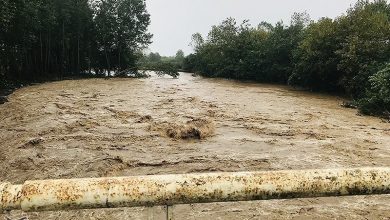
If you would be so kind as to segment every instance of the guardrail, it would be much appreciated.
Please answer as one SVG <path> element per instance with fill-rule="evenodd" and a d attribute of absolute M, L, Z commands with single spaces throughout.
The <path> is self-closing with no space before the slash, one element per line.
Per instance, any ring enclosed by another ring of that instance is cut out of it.
<path fill-rule="evenodd" d="M 357 169 L 339 169 L 317 170 L 257 172 L 219 173 L 171 175 L 83 179 L 27 181 L 22 185 L 13 185 L 9 183 L 0 183 L 0 211 L 12 210 L 35 211 L 104 208 L 146 206 L 167 206 L 167 218 L 169 218 L 171 205 L 182 204 L 239 201 L 281 199 L 338 196 L 380 194 L 390 194 L 390 168 L 361 168 Z"/>

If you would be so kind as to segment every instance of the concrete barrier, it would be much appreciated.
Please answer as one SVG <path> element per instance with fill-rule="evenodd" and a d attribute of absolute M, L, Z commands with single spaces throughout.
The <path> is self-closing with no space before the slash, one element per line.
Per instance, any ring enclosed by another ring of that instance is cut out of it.
<path fill-rule="evenodd" d="M 13 185 L 9 183 L 0 183 L 0 211 L 10 210 L 37 211 L 81 209 L 103 208 L 170 205 L 182 204 L 239 201 L 281 199 L 338 196 L 382 194 L 390 194 L 390 168 L 360 168 L 358 169 L 342 169 L 287 171 L 253 172 L 218 173 L 148 176 L 84 179 L 56 180 L 28 181 L 21 185 Z"/>

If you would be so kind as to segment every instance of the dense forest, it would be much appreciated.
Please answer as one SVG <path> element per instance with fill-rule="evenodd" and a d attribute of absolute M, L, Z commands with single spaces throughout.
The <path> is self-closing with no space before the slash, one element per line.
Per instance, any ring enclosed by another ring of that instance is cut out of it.
<path fill-rule="evenodd" d="M 131 70 L 137 68 L 136 63 L 142 51 L 151 41 L 152 35 L 147 32 L 151 16 L 147 13 L 145 0 L 15 0 L 0 0 L 0 88 L 12 82 L 28 82 L 40 80 L 57 79 L 71 76 L 93 74 L 97 75 L 110 74 L 121 74 L 125 70 Z"/>
<path fill-rule="evenodd" d="M 348 95 L 353 101 L 352 105 L 359 107 L 361 113 L 390 117 L 390 4 L 385 0 L 378 0 L 374 1 L 359 1 L 344 14 L 335 19 L 323 18 L 317 21 L 312 21 L 307 13 L 297 13 L 292 16 L 291 24 L 287 25 L 282 22 L 274 24 L 263 22 L 256 27 L 249 26 L 248 21 L 238 24 L 234 19 L 230 18 L 213 27 L 206 38 L 197 33 L 193 35 L 192 42 L 195 52 L 186 57 L 183 68 L 187 71 L 196 72 L 208 77 L 219 77 L 246 80 L 254 80 L 259 82 L 278 83 L 287 84 L 316 91 L 334 92 Z"/>

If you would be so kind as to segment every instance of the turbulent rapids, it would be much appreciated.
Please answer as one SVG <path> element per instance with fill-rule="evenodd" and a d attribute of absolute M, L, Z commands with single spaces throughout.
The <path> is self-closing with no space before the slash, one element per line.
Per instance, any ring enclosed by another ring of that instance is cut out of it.
<path fill-rule="evenodd" d="M 20 184 L 27 180 L 58 179 L 166 174 L 242 171 L 260 171 L 294 169 L 350 168 L 368 166 L 390 166 L 390 130 L 388 124 L 377 118 L 361 116 L 354 110 L 341 107 L 342 98 L 298 91 L 282 86 L 246 83 L 220 79 L 206 79 L 182 73 L 179 79 L 153 77 L 144 79 L 95 79 L 54 82 L 31 86 L 20 89 L 10 96 L 8 102 L 0 106 L 0 161 L 1 165 L 0 178 L 4 181 Z M 357 219 L 386 217 L 390 215 L 389 196 L 370 196 L 366 197 L 306 199 L 236 203 L 176 206 L 174 213 L 178 219 L 196 219 L 220 217 L 226 219 L 267 217 L 277 219 L 287 215 L 298 217 L 316 217 L 335 218 L 352 217 Z M 72 219 L 76 217 L 112 219 L 119 218 L 145 219 L 150 213 L 149 208 L 123 208 L 119 210 L 108 210 L 53 212 L 33 214 L 37 219 L 48 218 Z M 164 210 L 157 208 L 152 211 L 156 217 L 164 215 Z M 12 212 L 9 216 L 19 216 L 18 212 Z"/>

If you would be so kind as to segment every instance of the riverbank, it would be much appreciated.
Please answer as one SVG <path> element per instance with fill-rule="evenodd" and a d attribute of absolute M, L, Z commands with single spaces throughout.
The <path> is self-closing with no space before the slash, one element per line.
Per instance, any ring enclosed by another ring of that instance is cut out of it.
<path fill-rule="evenodd" d="M 79 75 L 75 75 L 70 77 L 56 78 L 43 78 L 39 80 L 29 81 L 19 81 L 5 80 L 0 78 L 0 105 L 6 103 L 4 102 L 8 102 L 8 96 L 18 89 L 25 87 L 47 83 L 60 81 L 65 80 L 78 80 L 83 79 L 100 78 L 104 78 L 104 76 L 99 76 L 87 74 L 81 74 Z"/>

